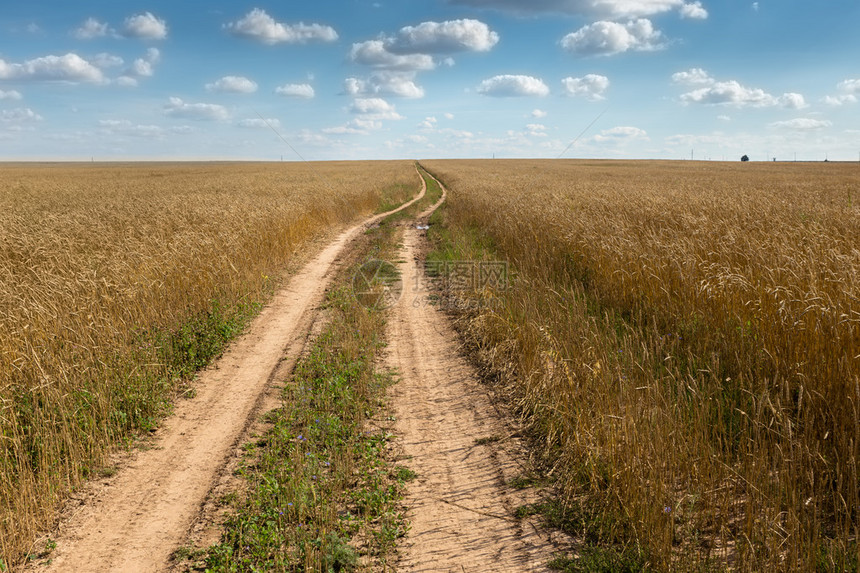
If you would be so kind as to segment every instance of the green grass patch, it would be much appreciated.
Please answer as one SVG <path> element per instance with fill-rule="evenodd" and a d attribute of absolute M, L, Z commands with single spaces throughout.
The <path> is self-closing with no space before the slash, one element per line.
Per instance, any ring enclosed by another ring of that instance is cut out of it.
<path fill-rule="evenodd" d="M 426 197 L 403 212 L 390 216 L 366 232 L 350 263 L 336 279 L 324 302 L 329 320 L 304 357 L 298 363 L 291 379 L 285 385 L 280 408 L 266 415 L 272 427 L 265 437 L 251 444 L 243 474 L 250 486 L 248 494 L 233 500 L 235 511 L 227 521 L 221 542 L 207 549 L 206 571 L 350 571 L 369 563 L 384 569 L 393 556 L 397 540 L 405 534 L 408 526 L 400 502 L 406 483 L 416 477 L 414 472 L 387 459 L 390 434 L 383 428 L 371 429 L 370 419 L 384 419 L 384 395 L 394 376 L 377 368 L 379 353 L 383 346 L 384 310 L 378 305 L 361 304 L 354 296 L 355 275 L 371 261 L 392 260 L 399 235 L 396 223 L 423 208 L 431 198 Z M 388 266 L 372 280 L 387 284 L 397 280 L 395 267 Z"/>
<path fill-rule="evenodd" d="M 840 544 L 832 542 L 823 542 L 819 548 L 815 571 L 818 573 L 827 573 L 836 572 L 855 573 L 860 572 L 860 546 L 856 541 L 852 541 L 845 544 Z"/>
<path fill-rule="evenodd" d="M 596 546 L 588 546 L 580 551 L 579 555 L 575 557 L 559 556 L 552 559 L 547 565 L 551 569 L 568 573 L 644 573 L 651 570 L 639 552 L 631 548 L 618 549 L 614 548 L 604 548 Z"/>
<path fill-rule="evenodd" d="M 547 480 L 533 474 L 525 474 L 511 479 L 507 484 L 514 489 L 521 490 L 539 486 L 546 485 Z"/>
<path fill-rule="evenodd" d="M 244 472 L 253 489 L 229 520 L 221 543 L 209 549 L 207 568 L 212 571 L 349 571 L 357 565 L 360 552 L 384 561 L 393 550 L 396 539 L 405 533 L 406 525 L 398 505 L 400 497 L 400 471 L 385 460 L 385 450 L 389 435 L 383 431 L 366 431 L 366 420 L 372 415 L 392 378 L 375 371 L 374 364 L 382 343 L 379 333 L 382 315 L 354 303 L 348 288 L 341 286 L 331 291 L 326 302 L 333 316 L 305 358 L 299 362 L 293 380 L 284 389 L 283 406 L 274 416 L 274 426 L 262 443 L 255 443 L 255 463 Z"/>
<path fill-rule="evenodd" d="M 151 335 L 151 342 L 157 348 L 160 361 L 167 369 L 169 375 L 186 379 L 204 367 L 221 354 L 227 343 L 243 331 L 250 319 L 257 315 L 262 306 L 260 303 L 243 301 L 231 306 L 225 305 L 217 300 L 212 300 L 209 309 L 192 316 L 182 324 L 175 328 L 154 331 Z"/>

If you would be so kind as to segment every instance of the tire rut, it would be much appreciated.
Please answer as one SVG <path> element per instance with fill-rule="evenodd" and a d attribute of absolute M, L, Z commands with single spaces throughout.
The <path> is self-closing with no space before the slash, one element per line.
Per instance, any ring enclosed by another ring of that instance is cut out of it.
<path fill-rule="evenodd" d="M 389 323 L 387 363 L 401 378 L 390 391 L 398 453 L 418 476 L 409 486 L 405 502 L 411 527 L 400 549 L 399 570 L 413 572 L 503 572 L 544 571 L 553 552 L 559 549 L 549 534 L 540 531 L 531 521 L 513 518 L 514 507 L 529 502 L 533 493 L 517 491 L 505 485 L 521 473 L 521 444 L 504 420 L 496 412 L 472 365 L 460 354 L 457 335 L 442 312 L 430 303 L 419 255 L 423 232 L 412 225 L 406 231 L 399 257 L 404 293 L 393 309 Z M 440 201 L 418 218 L 421 223 L 445 200 L 445 194 Z"/>

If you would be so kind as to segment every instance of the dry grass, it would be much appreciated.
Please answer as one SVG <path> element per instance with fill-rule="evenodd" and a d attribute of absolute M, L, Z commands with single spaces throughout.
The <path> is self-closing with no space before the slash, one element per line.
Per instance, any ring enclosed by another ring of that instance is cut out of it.
<path fill-rule="evenodd" d="M 504 307 L 472 316 L 470 327 L 486 358 L 515 381 L 523 410 L 541 431 L 571 504 L 587 499 L 619 534 L 626 531 L 643 547 L 648 561 L 659 570 L 687 570 L 714 565 L 745 571 L 857 571 L 860 516 L 860 334 L 860 166 L 853 164 L 751 164 L 543 161 L 429 161 L 422 164 L 449 186 L 448 221 L 452 239 L 466 249 L 453 256 L 505 257 L 518 272 L 517 281 L 502 295 Z"/>
<path fill-rule="evenodd" d="M 322 233 L 415 192 L 418 182 L 410 162 L 340 163 L 307 164 L 0 165 L 0 571 L 29 548 L 35 534 L 49 524 L 59 499 L 101 464 L 111 446 L 153 426 L 168 407 L 178 379 L 218 350 L 218 343 L 238 331 L 255 306 L 270 293 L 297 252 Z"/>

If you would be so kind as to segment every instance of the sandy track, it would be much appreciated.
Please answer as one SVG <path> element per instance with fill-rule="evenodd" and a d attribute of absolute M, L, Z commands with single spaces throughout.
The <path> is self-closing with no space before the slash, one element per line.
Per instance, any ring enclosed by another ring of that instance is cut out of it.
<path fill-rule="evenodd" d="M 338 256 L 361 231 L 387 214 L 372 218 L 343 232 L 286 284 L 240 337 L 213 366 L 201 372 L 195 384 L 196 397 L 176 404 L 175 412 L 157 431 L 153 448 L 139 453 L 116 476 L 97 487 L 91 497 L 70 516 L 66 516 L 56 538 L 56 549 L 52 552 L 50 565 L 39 570 L 77 572 L 146 572 L 167 570 L 170 553 L 179 546 L 245 428 L 253 418 L 258 404 L 281 360 L 296 360 L 327 285 L 336 269 Z M 424 196 L 423 179 L 421 193 L 402 208 Z"/>
<path fill-rule="evenodd" d="M 526 502 L 525 495 L 504 485 L 522 472 L 519 465 L 518 440 L 493 408 L 471 365 L 460 355 L 456 334 L 441 311 L 427 303 L 427 293 L 418 287 L 423 271 L 417 258 L 422 234 L 413 225 L 405 233 L 400 266 L 403 276 L 403 295 L 394 308 L 389 322 L 387 362 L 400 374 L 400 381 L 391 388 L 390 397 L 396 420 L 393 428 L 404 465 L 417 472 L 418 478 L 409 484 L 406 502 L 411 528 L 401 548 L 398 569 L 402 571 L 465 572 L 543 571 L 556 546 L 530 523 L 513 519 L 512 512 L 516 506 Z M 497 442 L 475 444 L 481 438 L 504 438 Z M 435 206 L 421 216 L 426 218 Z"/>

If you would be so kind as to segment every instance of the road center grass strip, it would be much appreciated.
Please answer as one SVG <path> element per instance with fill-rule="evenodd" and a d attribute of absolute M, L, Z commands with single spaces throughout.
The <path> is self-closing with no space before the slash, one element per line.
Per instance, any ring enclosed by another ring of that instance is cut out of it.
<path fill-rule="evenodd" d="M 374 365 L 382 343 L 378 332 L 383 319 L 380 312 L 355 306 L 350 287 L 341 283 L 329 293 L 326 305 L 332 319 L 299 365 L 283 393 L 283 407 L 269 415 L 274 427 L 258 445 L 243 473 L 251 484 L 252 492 L 228 522 L 222 543 L 210 549 L 206 566 L 213 571 L 345 571 L 358 564 L 358 550 L 348 542 L 360 534 L 366 536 L 367 550 L 383 558 L 392 550 L 394 541 L 405 532 L 405 524 L 396 503 L 401 492 L 397 472 L 385 461 L 384 452 L 388 434 L 383 430 L 367 430 L 366 421 L 376 411 L 392 377 L 375 371 Z"/>

